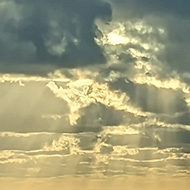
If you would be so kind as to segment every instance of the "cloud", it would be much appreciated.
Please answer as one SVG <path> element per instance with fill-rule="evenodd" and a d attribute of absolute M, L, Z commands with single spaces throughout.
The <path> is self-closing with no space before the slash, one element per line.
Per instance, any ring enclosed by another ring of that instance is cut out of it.
<path fill-rule="evenodd" d="M 189 139 L 190 133 L 190 131 L 181 127 L 172 126 L 168 127 L 167 125 L 163 126 L 159 126 L 151 125 L 150 126 L 146 126 L 146 128 L 142 129 L 142 133 L 143 131 L 147 136 L 148 137 L 155 142 L 157 147 L 161 149 L 168 148 L 173 148 L 171 147 L 178 148 L 182 147 L 186 148 L 189 147 L 190 143 Z"/>
<path fill-rule="evenodd" d="M 166 1 L 154 1 L 145 0 L 147 1 L 133 0 L 119 0 L 121 1 L 110 0 L 113 8 L 113 20 L 122 23 L 126 23 L 126 20 L 134 22 L 138 21 L 147 23 L 151 26 L 154 31 L 157 28 L 162 28 L 165 36 L 160 37 L 159 35 L 155 35 L 154 39 L 160 41 L 164 46 L 164 48 L 161 52 L 160 50 L 158 58 L 162 63 L 164 67 L 170 67 L 170 69 L 178 71 L 180 73 L 188 72 L 189 68 L 188 60 L 190 59 L 189 54 L 187 50 L 189 49 L 190 43 L 188 35 L 190 30 L 190 28 L 188 24 L 190 19 L 190 15 L 188 10 L 189 2 L 188 0 L 184 0 L 183 3 L 176 0 L 174 1 L 170 0 L 166 2 Z M 145 33 L 142 38 L 148 41 L 149 39 Z"/>
<path fill-rule="evenodd" d="M 1 137 L 0 140 L 1 143 L 0 150 L 18 150 L 27 151 L 38 150 L 42 149 L 45 145 L 52 144 L 53 140 L 59 138 L 59 135 L 55 134 L 30 134 L 24 133 L 26 134 L 8 133 L 1 133 L 0 136 Z"/>
<path fill-rule="evenodd" d="M 13 0 L 9 1 L 1 1 L 0 4 L 1 15 L 0 44 L 0 58 L 1 72 L 12 70 L 16 72 L 16 68 L 15 65 L 22 65 L 22 67 L 27 67 L 33 64 L 37 66 L 39 64 L 55 64 L 54 69 L 56 66 L 63 67 L 75 67 L 83 65 L 87 65 L 97 63 L 104 63 L 105 59 L 103 51 L 96 43 L 94 39 L 97 28 L 95 24 L 95 19 L 101 19 L 105 21 L 110 20 L 112 12 L 111 7 L 109 4 L 100 0 L 95 1 L 91 0 L 80 1 L 66 1 L 68 0 L 52 2 L 51 0 L 45 1 L 36 1 L 32 3 L 30 1 L 18 0 Z"/>
<path fill-rule="evenodd" d="M 96 103 L 98 104 L 91 104 L 88 106 L 84 108 L 83 108 L 79 111 L 80 113 L 80 117 L 77 122 L 77 128 L 79 128 L 79 130 L 86 131 L 100 131 L 103 125 L 104 126 L 117 126 L 121 124 L 123 122 L 124 112 L 117 110 L 116 110 L 112 107 L 107 107 L 104 105 L 100 103 Z"/>
<path fill-rule="evenodd" d="M 190 125 L 190 113 L 188 112 L 182 112 L 184 113 L 180 113 L 172 116 L 162 116 L 161 115 L 160 120 L 165 122 L 169 124 L 177 124 L 186 125 Z"/>
<path fill-rule="evenodd" d="M 118 56 L 120 62 L 131 62 L 136 63 L 140 59 L 127 51 L 132 48 L 143 53 L 149 53 L 150 56 L 144 55 L 145 62 L 160 67 L 160 63 L 164 69 L 161 73 L 169 74 L 167 70 L 175 70 L 180 73 L 188 72 L 189 68 L 188 62 L 189 58 L 188 50 L 190 45 L 188 36 L 190 28 L 188 24 L 190 16 L 187 8 L 190 3 L 186 0 L 182 3 L 176 1 L 158 2 L 123 0 L 118 1 L 112 0 L 106 2 L 99 0 L 95 1 L 91 0 L 72 2 L 66 0 L 62 1 L 57 1 L 53 3 L 50 0 L 31 3 L 30 1 L 15 0 L 1 1 L 0 7 L 1 15 L 0 44 L 1 54 L 0 65 L 1 72 L 18 72 L 34 74 L 43 74 L 61 67 L 76 67 L 90 65 L 97 63 L 111 62 L 116 62 L 115 58 Z M 107 43 L 110 42 L 109 36 L 113 36 L 114 33 L 120 39 L 125 39 L 126 43 L 122 45 L 117 44 L 115 49 L 108 44 L 102 42 L 101 36 L 107 37 Z M 113 9 L 113 20 L 110 25 L 101 28 L 97 20 L 110 21 L 112 16 Z M 118 27 L 123 25 L 127 27 L 123 29 Z M 97 43 L 96 36 L 101 44 Z M 121 33 L 117 34 L 117 28 Z M 128 25 L 130 22 L 133 27 Z M 131 71 L 131 65 L 128 66 Z"/>
<path fill-rule="evenodd" d="M 190 89 L 188 84 L 189 76 L 189 52 L 189 13 L 187 9 L 189 2 L 168 1 L 110 0 L 106 2 L 98 0 L 58 0 L 54 2 L 50 0 L 44 0 L 31 2 L 27 0 L 0 0 L 0 60 L 0 69 L 2 73 L 7 72 L 23 73 L 33 75 L 46 75 L 46 77 L 39 77 L 13 74 L 0 76 L 0 176 L 5 177 L 42 177 L 81 176 L 97 177 L 120 176 L 162 176 L 169 175 L 173 177 L 180 176 L 189 176 L 190 152 L 189 109 L 190 101 L 189 97 Z M 106 22 L 111 20 L 113 10 L 113 19 L 111 23 Z M 99 65 L 95 63 L 108 63 Z"/>
<path fill-rule="evenodd" d="M 66 129 L 70 125 L 68 116 L 69 112 L 69 108 L 67 102 L 61 99 L 56 97 L 46 86 L 46 82 L 26 82 L 24 87 L 16 83 L 6 82 L 0 84 L 0 90 L 1 88 L 0 97 L 0 104 L 1 108 L 0 115 L 0 121 L 4 124 L 0 126 L 0 131 L 26 132 L 47 131 L 64 131 L 64 126 Z M 59 120 L 55 121 L 58 116 Z"/>
<path fill-rule="evenodd" d="M 151 139 L 147 136 L 143 134 L 131 134 L 119 135 L 115 134 L 111 135 L 112 134 L 108 135 L 106 140 L 105 142 L 107 143 L 115 146 L 120 145 L 120 146 L 124 145 L 128 145 L 130 147 L 150 147 L 148 146 L 154 147 L 155 145 L 155 144 L 154 140 Z"/>
<path fill-rule="evenodd" d="M 189 139 L 189 131 L 181 128 L 160 127 L 146 126 L 143 130 L 138 128 L 131 131 L 126 125 L 124 128 L 111 126 L 104 129 L 101 133 L 97 134 L 92 132 L 86 132 L 75 134 L 36 133 L 34 134 L 28 133 L 24 134 L 14 133 L 1 133 L 1 141 L 0 162 L 1 176 L 12 177 L 50 177 L 71 176 L 75 175 L 80 176 L 87 175 L 92 176 L 100 173 L 105 176 L 123 175 L 144 175 L 148 172 L 150 175 L 155 173 L 159 175 L 167 174 L 176 175 L 184 174 L 188 171 L 189 161 L 188 152 L 180 147 L 186 147 L 187 151 L 190 144 Z M 182 172 L 185 167 L 187 171 Z"/>
<path fill-rule="evenodd" d="M 136 106 L 140 107 L 142 110 L 146 112 L 161 113 L 169 114 L 179 112 L 183 112 L 188 110 L 188 108 L 187 104 L 184 99 L 184 95 L 180 91 L 155 87 L 155 86 L 144 84 L 138 84 L 131 82 L 127 82 L 125 78 L 120 78 L 112 82 L 110 82 L 110 86 L 111 88 L 116 90 L 120 90 L 124 92 L 130 97 L 130 101 Z"/>

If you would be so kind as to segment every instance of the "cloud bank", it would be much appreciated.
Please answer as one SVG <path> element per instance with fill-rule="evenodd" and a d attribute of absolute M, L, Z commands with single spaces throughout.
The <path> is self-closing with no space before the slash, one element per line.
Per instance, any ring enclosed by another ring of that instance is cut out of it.
<path fill-rule="evenodd" d="M 59 0 L 55 2 L 51 1 L 33 1 L 35 2 L 18 0 L 5 1 L 1 0 L 0 5 L 1 22 L 0 39 L 0 58 L 1 71 L 9 72 L 9 69 L 16 69 L 14 65 L 22 64 L 22 67 L 27 67 L 28 64 L 50 64 L 61 67 L 76 67 L 80 65 L 85 65 L 97 63 L 104 63 L 105 59 L 103 51 L 96 43 L 94 39 L 98 30 L 94 20 L 99 19 L 104 20 L 104 22 L 110 21 L 112 13 L 111 6 L 107 3 L 100 0 L 70 1 L 65 0 L 61 1 Z"/>
<path fill-rule="evenodd" d="M 168 1 L 110 0 L 106 2 L 98 0 L 59 0 L 55 1 L 47 0 L 36 1 L 20 0 L 0 1 L 0 7 L 1 24 L 0 31 L 0 83 L 0 177 L 20 177 L 25 178 L 36 177 L 57 177 L 74 176 L 98 178 L 139 176 L 155 176 L 190 177 L 190 117 L 189 56 L 189 12 L 187 8 L 190 2 Z"/>

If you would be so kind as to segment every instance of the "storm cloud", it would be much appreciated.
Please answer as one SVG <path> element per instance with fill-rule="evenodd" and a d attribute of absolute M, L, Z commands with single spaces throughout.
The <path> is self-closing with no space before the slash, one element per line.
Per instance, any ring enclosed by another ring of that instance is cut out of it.
<path fill-rule="evenodd" d="M 96 19 L 100 19 L 106 22 L 111 20 L 112 10 L 109 4 L 100 0 L 96 1 L 90 0 L 85 0 L 72 1 L 64 0 L 50 1 L 52 0 L 45 1 L 13 0 L 8 1 L 0 1 L 0 13 L 1 19 L 0 23 L 1 27 L 0 32 L 0 60 L 1 72 L 7 72 L 16 70 L 15 64 L 22 64 L 23 67 L 27 67 L 28 64 L 51 64 L 60 67 L 76 67 L 80 65 L 85 65 L 97 63 L 105 63 L 105 59 L 103 51 L 96 43 L 94 39 L 98 30 L 97 26 L 95 24 Z"/>
<path fill-rule="evenodd" d="M 188 7 L 190 6 L 190 2 L 188 0 L 180 1 L 175 0 L 175 1 L 170 0 L 166 1 L 162 0 L 158 1 L 144 0 L 146 1 L 134 0 L 118 0 L 120 1 L 113 0 L 109 0 L 114 8 L 113 14 L 114 20 L 117 20 L 118 22 L 125 23 L 126 19 L 135 22 L 137 21 L 142 22 L 149 23 L 153 30 L 156 28 L 163 28 L 165 35 L 165 37 L 161 39 L 158 35 L 154 37 L 164 44 L 164 48 L 159 54 L 158 58 L 162 63 L 164 65 L 171 67 L 172 70 L 176 70 L 181 73 L 182 72 L 187 72 L 190 70 L 189 63 L 190 56 L 189 55 L 188 50 L 190 46 L 190 40 L 189 36 L 190 28 L 189 21 L 190 23 L 190 16 Z M 144 32 L 144 39 L 148 41 L 146 34 Z"/>

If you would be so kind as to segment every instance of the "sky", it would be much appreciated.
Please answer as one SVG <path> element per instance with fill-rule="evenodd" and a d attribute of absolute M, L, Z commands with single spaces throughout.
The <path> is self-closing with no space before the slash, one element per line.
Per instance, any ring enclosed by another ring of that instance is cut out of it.
<path fill-rule="evenodd" d="M 0 167 L 0 186 L 5 190 L 13 189 L 26 190 L 35 189 L 46 190 L 54 188 L 81 189 L 95 190 L 100 189 L 126 189 L 135 190 L 140 189 L 168 190 L 189 189 L 190 168 L 190 56 L 189 52 L 190 46 L 190 0 L 184 0 L 97 0 L 0 0 Z"/>

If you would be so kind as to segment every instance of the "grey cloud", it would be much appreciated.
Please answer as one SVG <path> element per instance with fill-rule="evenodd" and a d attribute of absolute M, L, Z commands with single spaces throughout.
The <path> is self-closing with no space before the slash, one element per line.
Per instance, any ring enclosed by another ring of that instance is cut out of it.
<path fill-rule="evenodd" d="M 107 3 L 100 0 L 94 1 L 93 0 L 77 1 L 59 0 L 55 2 L 50 0 L 46 1 L 45 0 L 41 1 L 15 0 L 9 1 L 2 1 L 0 8 L 1 10 L 1 18 L 0 25 L 1 23 L 0 36 L 0 52 L 1 60 L 0 58 L 1 71 L 14 70 L 16 65 L 23 64 L 26 68 L 28 64 L 53 64 L 59 67 L 75 67 L 83 65 L 98 63 L 105 63 L 105 58 L 102 49 L 97 45 L 94 39 L 97 28 L 95 24 L 95 19 L 111 20 L 111 15 L 112 13 L 111 6 Z M 9 13 L 11 9 L 13 13 Z"/>
<path fill-rule="evenodd" d="M 190 131 L 186 129 L 184 129 L 180 127 L 174 127 L 160 126 L 153 125 L 149 126 L 146 126 L 146 128 L 143 128 L 142 131 L 144 133 L 151 139 L 155 142 L 156 142 L 156 146 L 161 149 L 174 147 L 175 148 L 179 148 L 184 147 L 184 149 L 188 148 L 190 145 Z"/>
<path fill-rule="evenodd" d="M 113 10 L 114 19 L 120 22 L 125 22 L 127 18 L 127 20 L 135 21 L 136 20 L 143 21 L 150 24 L 154 29 L 160 27 L 164 29 L 166 36 L 161 39 L 159 35 L 155 35 L 155 39 L 163 43 L 165 47 L 163 51 L 161 51 L 158 57 L 161 62 L 166 65 L 170 65 L 171 69 L 176 70 L 179 72 L 188 72 L 190 68 L 188 60 L 190 59 L 188 51 L 190 44 L 189 36 L 190 26 L 189 27 L 190 16 L 188 8 L 190 5 L 188 0 L 180 1 L 175 0 L 175 1 L 170 0 L 166 1 L 163 0 L 159 1 L 153 1 L 147 0 L 143 1 L 137 0 L 120 0 L 118 1 L 114 0 L 110 0 L 111 4 L 112 4 Z M 148 40 L 147 36 L 144 35 L 143 39 Z"/>
<path fill-rule="evenodd" d="M 102 145 L 100 149 L 100 152 L 103 154 L 108 154 L 112 153 L 114 149 L 113 150 L 113 146 L 109 144 L 104 144 L 106 145 Z"/>
<path fill-rule="evenodd" d="M 190 159 L 185 158 L 181 156 L 182 157 L 177 158 L 173 158 L 167 159 L 166 164 L 169 165 L 173 165 L 179 167 L 188 171 L 190 164 Z"/>
<path fill-rule="evenodd" d="M 113 82 L 110 82 L 110 86 L 111 88 L 116 90 L 120 90 L 124 92 L 130 97 L 130 101 L 131 101 L 133 105 L 140 107 L 143 111 L 157 113 L 161 113 L 170 114 L 178 112 L 183 112 L 188 110 L 188 106 L 184 100 L 183 94 L 182 92 L 169 89 L 159 88 L 145 84 L 137 84 L 130 82 L 126 82 L 125 78 L 120 78 Z"/>
<path fill-rule="evenodd" d="M 179 153 L 187 152 L 188 153 L 187 149 L 190 147 L 190 131 L 186 129 L 184 129 L 180 127 L 172 127 L 152 125 L 150 126 L 147 125 L 141 128 L 138 128 L 139 132 L 138 134 L 126 134 L 108 133 L 103 135 L 102 137 L 102 141 L 106 144 L 114 146 L 119 146 L 137 148 L 156 148 L 160 149 L 171 148 L 179 148 L 183 147 L 184 149 L 183 150 L 179 150 Z M 131 158 L 135 158 L 134 153 L 131 157 Z M 165 153 L 163 156 L 166 155 Z M 147 155 L 148 157 L 148 152 Z"/>
<path fill-rule="evenodd" d="M 88 106 L 80 109 L 80 117 L 77 121 L 77 124 L 72 128 L 76 131 L 81 132 L 98 132 L 102 131 L 104 126 L 118 126 L 124 124 L 124 125 L 129 124 L 133 124 L 145 121 L 146 117 L 135 116 L 134 114 L 127 112 L 123 110 L 117 110 L 116 108 L 99 103 L 93 103 Z"/>
<path fill-rule="evenodd" d="M 134 174 L 138 174 L 141 173 L 142 175 L 146 175 L 148 171 L 149 175 L 153 169 L 157 169 L 157 175 L 165 173 L 174 175 L 178 174 L 180 169 L 183 170 L 185 167 L 188 171 L 190 159 L 186 158 L 181 157 L 181 158 L 168 159 L 164 160 L 161 159 L 148 161 L 146 160 L 137 161 L 135 160 L 130 160 L 124 159 L 120 160 L 112 158 L 109 163 L 107 167 L 107 172 L 112 172 L 112 175 L 117 172 L 121 172 L 121 173 L 125 174 L 129 172 Z M 184 173 L 186 173 L 186 171 L 181 172 Z M 158 170 L 159 167 L 160 170 Z"/>
<path fill-rule="evenodd" d="M 165 24 L 164 22 L 165 28 L 167 25 L 168 33 L 168 39 L 165 43 L 165 50 L 160 54 L 159 59 L 170 66 L 171 66 L 171 68 L 176 70 L 180 72 L 189 72 L 190 68 L 189 66 L 189 62 L 190 56 L 188 50 L 190 46 L 190 41 L 188 35 L 190 31 L 189 20 L 190 22 L 190 17 L 188 18 L 174 17 L 169 19 L 168 20 Z"/>
<path fill-rule="evenodd" d="M 190 125 L 190 113 L 188 112 L 182 112 L 184 113 L 180 113 L 176 115 L 170 116 L 160 116 L 159 118 L 160 120 L 165 122 L 169 124 L 177 124 L 186 125 Z"/>
<path fill-rule="evenodd" d="M 97 140 L 98 138 L 96 133 L 83 133 L 78 135 L 77 134 L 77 138 L 78 138 L 80 139 L 79 146 L 81 149 L 86 150 L 93 150 L 97 142 Z"/>
<path fill-rule="evenodd" d="M 95 132 L 101 131 L 103 126 L 109 126 L 120 125 L 123 121 L 124 116 L 124 112 L 114 109 L 116 108 L 106 106 L 106 105 L 99 103 L 95 104 L 92 104 L 80 110 L 80 117 L 77 122 L 77 127 L 79 131 L 97 131 Z"/>
<path fill-rule="evenodd" d="M 155 134 L 158 138 L 158 143 L 160 148 L 169 147 L 178 147 L 180 148 L 181 146 L 185 147 L 189 147 L 190 143 L 190 131 L 180 128 L 172 128 L 174 129 L 167 127 L 169 128 L 165 128 L 157 129 L 155 130 Z"/>
<path fill-rule="evenodd" d="M 26 151 L 39 150 L 43 148 L 44 146 L 49 144 L 50 145 L 52 144 L 53 140 L 59 138 L 59 135 L 53 134 L 28 134 L 22 135 L 16 134 L 12 133 L 14 134 L 3 134 L 5 135 L 0 134 L 0 150 L 22 150 Z"/>
<path fill-rule="evenodd" d="M 122 51 L 122 53 L 118 55 L 118 59 L 121 61 L 125 62 L 126 63 L 131 63 L 129 62 L 135 63 L 135 62 L 137 59 L 133 57 L 128 53 L 123 53 Z"/>
<path fill-rule="evenodd" d="M 106 138 L 105 143 L 110 144 L 114 146 L 120 145 L 121 146 L 128 145 L 130 147 L 156 147 L 156 143 L 155 139 L 152 139 L 148 136 L 144 134 L 126 134 L 122 135 L 112 134 L 108 134 Z"/>
<path fill-rule="evenodd" d="M 127 154 L 123 157 L 128 158 L 141 161 L 144 160 L 145 162 L 145 160 L 147 161 L 149 160 L 152 161 L 150 160 L 154 161 L 152 160 L 164 159 L 170 156 L 170 153 L 165 153 L 167 152 L 161 153 L 159 152 L 157 148 L 149 149 L 142 149 L 138 148 L 137 151 L 137 153 L 132 155 L 128 154 Z"/>
<path fill-rule="evenodd" d="M 143 2 L 139 0 L 118 0 L 120 1 L 113 0 L 109 0 L 113 3 L 118 3 L 118 6 L 122 5 L 122 7 L 119 7 L 124 9 L 126 6 L 131 8 L 134 9 L 136 8 L 138 10 L 137 15 L 141 15 L 142 14 L 146 11 L 148 14 L 148 12 L 158 14 L 161 12 L 162 14 L 166 15 L 170 14 L 179 16 L 184 17 L 188 17 L 190 16 L 188 8 L 189 4 L 190 5 L 188 0 L 184 0 L 183 2 L 179 2 L 178 0 L 171 1 L 173 0 L 163 1 L 165 0 L 158 1 L 144 0 Z M 131 12 L 127 13 L 125 14 L 130 14 Z"/>

